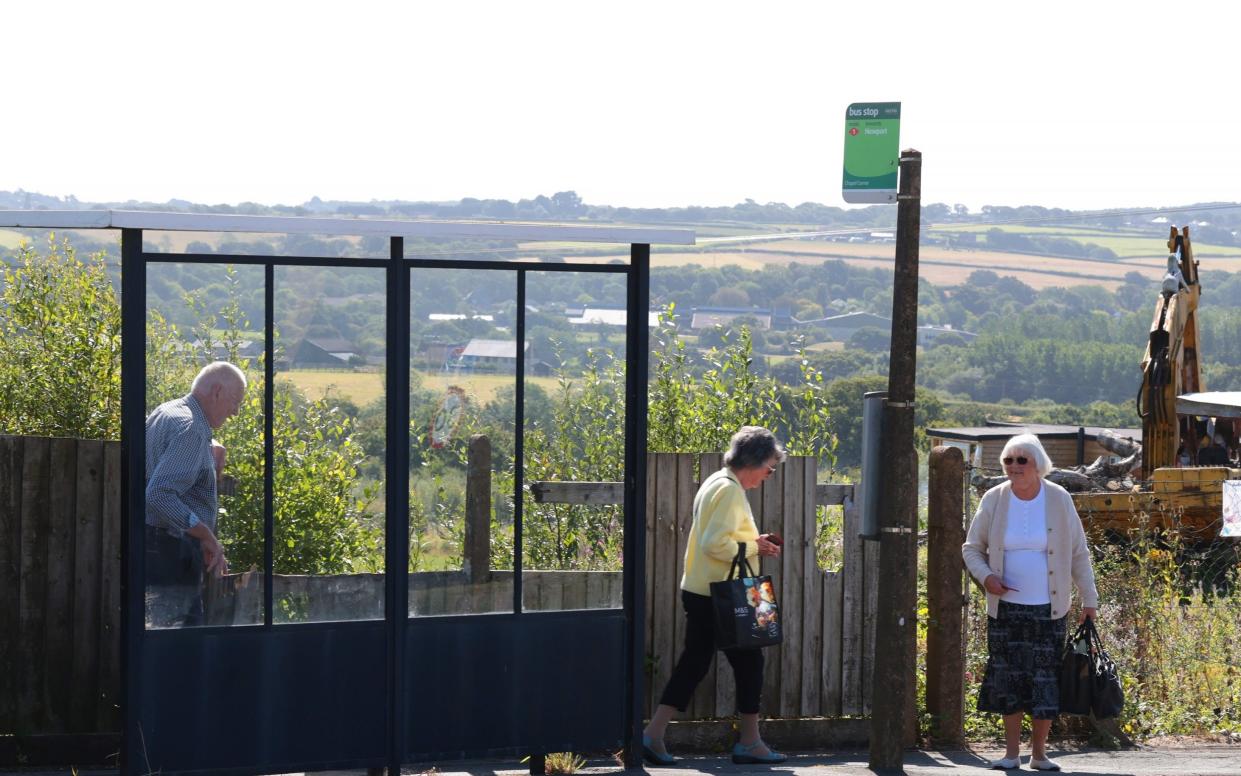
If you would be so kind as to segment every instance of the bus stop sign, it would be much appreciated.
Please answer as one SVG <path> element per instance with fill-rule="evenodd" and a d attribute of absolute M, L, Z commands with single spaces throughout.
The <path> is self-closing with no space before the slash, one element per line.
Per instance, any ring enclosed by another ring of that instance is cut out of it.
<path fill-rule="evenodd" d="M 849 105 L 846 114 L 843 181 L 842 192 L 844 201 L 848 203 L 891 203 L 896 201 L 898 179 L 900 102 L 882 103 L 854 103 Z"/>

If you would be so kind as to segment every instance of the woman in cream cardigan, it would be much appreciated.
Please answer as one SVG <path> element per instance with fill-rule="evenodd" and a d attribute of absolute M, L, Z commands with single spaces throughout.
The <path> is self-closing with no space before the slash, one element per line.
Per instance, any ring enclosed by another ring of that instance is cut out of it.
<path fill-rule="evenodd" d="M 1010 438 L 999 457 L 1008 481 L 989 490 L 983 497 L 961 550 L 969 572 L 985 587 L 988 613 L 988 661 L 976 708 L 1004 715 L 1006 756 L 990 764 L 995 769 L 1019 768 L 1022 719 L 1027 712 L 1032 717 L 1032 769 L 1056 772 L 1060 767 L 1047 756 L 1045 747 L 1051 723 L 1059 712 L 1058 665 L 1066 637 L 1066 616 L 1070 607 L 1072 585 L 1078 590 L 1082 606 L 1079 622 L 1096 614 L 1098 602 L 1090 554 L 1082 524 L 1068 492 L 1043 478 L 1052 470 L 1050 459 L 1036 436 L 1024 433 Z"/>

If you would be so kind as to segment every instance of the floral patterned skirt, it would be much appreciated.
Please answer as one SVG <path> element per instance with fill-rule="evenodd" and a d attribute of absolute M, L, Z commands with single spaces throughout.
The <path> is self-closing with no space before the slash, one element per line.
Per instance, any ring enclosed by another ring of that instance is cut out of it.
<path fill-rule="evenodd" d="M 1000 601 L 997 618 L 988 618 L 988 660 L 977 703 L 978 710 L 1006 715 L 1021 712 L 1029 713 L 1033 719 L 1054 719 L 1059 713 L 1058 669 L 1066 635 L 1066 618 L 1050 619 L 1050 604 L 1024 605 Z"/>

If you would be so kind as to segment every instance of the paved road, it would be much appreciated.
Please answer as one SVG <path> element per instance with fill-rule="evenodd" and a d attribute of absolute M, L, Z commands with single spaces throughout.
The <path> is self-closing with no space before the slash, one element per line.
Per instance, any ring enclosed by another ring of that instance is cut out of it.
<path fill-rule="evenodd" d="M 1146 748 L 1124 751 L 1079 750 L 1065 751 L 1052 750 L 1051 755 L 1063 768 L 1065 774 L 1091 774 L 1095 776 L 1241 776 L 1241 746 L 1201 745 L 1190 748 Z M 861 751 L 830 754 L 794 754 L 786 764 L 771 767 L 739 766 L 724 757 L 691 757 L 683 759 L 677 767 L 647 769 L 652 776 L 703 776 L 755 774 L 772 774 L 776 776 L 876 776 L 867 766 L 867 752 Z M 951 774 L 999 774 L 985 768 L 988 761 L 1003 754 L 999 749 L 978 749 L 971 751 L 911 751 L 906 754 L 904 770 L 881 773 L 903 773 L 912 776 L 947 776 Z M 408 769 L 405 773 L 441 776 L 525 776 L 529 771 L 511 760 L 492 762 L 446 763 L 433 770 Z M 588 776 L 626 773 L 614 764 L 599 759 L 578 773 Z M 69 770 L 14 770 L 21 776 L 69 776 Z M 365 771 L 319 772 L 313 776 L 367 776 Z M 77 776 L 116 776 L 117 771 L 101 770 L 78 771 Z M 1023 755 L 1023 768 L 1008 774 L 1033 774 L 1027 763 L 1029 755 Z"/>
<path fill-rule="evenodd" d="M 1091 774 L 1098 776 L 1241 776 L 1241 746 L 1208 746 L 1180 749 L 1144 749 L 1123 751 L 1051 751 L 1051 755 L 1062 767 L 1064 773 Z M 862 751 L 827 755 L 793 755 L 787 763 L 772 767 L 738 766 L 720 757 L 688 757 L 674 768 L 649 768 L 647 772 L 659 776 L 713 776 L 717 774 L 772 774 L 802 776 L 874 776 L 875 772 L 869 769 L 867 752 Z M 979 749 L 972 751 L 910 751 L 906 756 L 903 771 L 889 771 L 917 776 L 947 776 L 951 773 L 974 774 L 999 773 L 985 769 L 988 761 L 1003 754 L 1002 750 Z M 440 766 L 438 776 L 521 776 L 525 770 L 511 770 L 511 764 L 494 763 L 489 765 L 473 764 L 466 770 L 457 770 L 452 765 Z M 613 765 L 594 761 L 583 773 L 595 774 L 624 773 Z M 1028 767 L 1028 752 L 1023 758 L 1022 770 L 1008 772 L 1030 774 L 1037 773 Z"/>

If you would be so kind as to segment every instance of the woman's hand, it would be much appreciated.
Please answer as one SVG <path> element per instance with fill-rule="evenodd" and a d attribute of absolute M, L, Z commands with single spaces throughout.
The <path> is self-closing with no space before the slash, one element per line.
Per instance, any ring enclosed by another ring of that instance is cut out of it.
<path fill-rule="evenodd" d="M 778 557 L 781 553 L 781 546 L 769 540 L 770 534 L 763 534 L 758 537 L 756 542 L 759 554 L 763 556 Z"/>
<path fill-rule="evenodd" d="M 1083 607 L 1079 616 L 1078 624 L 1081 624 L 1088 618 L 1093 621 L 1095 620 L 1097 611 L 1096 608 L 1090 607 Z"/>
<path fill-rule="evenodd" d="M 1002 595 L 1011 590 L 1016 590 L 1006 586 L 1002 581 L 999 576 L 993 574 L 986 577 L 983 583 L 984 588 L 990 593 L 998 596 Z"/>

